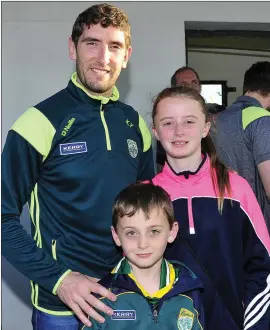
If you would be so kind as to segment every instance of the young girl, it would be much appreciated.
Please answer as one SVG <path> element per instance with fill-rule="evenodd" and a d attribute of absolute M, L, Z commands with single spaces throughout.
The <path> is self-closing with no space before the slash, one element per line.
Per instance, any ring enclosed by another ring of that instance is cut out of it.
<path fill-rule="evenodd" d="M 254 194 L 247 181 L 234 172 L 230 171 L 218 160 L 214 146 L 208 133 L 210 128 L 204 99 L 195 91 L 186 87 L 166 88 L 158 95 L 154 104 L 152 114 L 154 126 L 153 130 L 156 137 L 161 143 L 166 153 L 167 160 L 162 172 L 152 180 L 154 184 L 162 187 L 169 193 L 174 205 L 175 214 L 179 224 L 179 235 L 176 241 L 167 249 L 166 258 L 170 260 L 178 260 L 184 263 L 194 271 L 203 281 L 204 289 L 203 299 L 205 308 L 206 320 L 206 329 L 211 330 L 269 330 L 270 322 L 270 239 L 262 213 Z"/>

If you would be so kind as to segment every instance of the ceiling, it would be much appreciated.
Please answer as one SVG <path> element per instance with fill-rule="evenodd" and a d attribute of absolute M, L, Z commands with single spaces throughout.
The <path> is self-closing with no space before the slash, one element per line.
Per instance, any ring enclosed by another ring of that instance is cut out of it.
<path fill-rule="evenodd" d="M 185 22 L 185 31 L 187 48 L 212 48 L 227 49 L 248 50 L 255 51 L 270 52 L 270 23 L 250 23 L 212 22 Z"/>
<path fill-rule="evenodd" d="M 192 21 L 186 21 L 185 24 L 185 29 L 188 30 L 194 30 L 198 29 L 203 30 L 237 30 L 258 31 L 270 31 L 270 23 L 254 23 L 242 22 L 244 23 L 238 22 L 212 22 Z"/>

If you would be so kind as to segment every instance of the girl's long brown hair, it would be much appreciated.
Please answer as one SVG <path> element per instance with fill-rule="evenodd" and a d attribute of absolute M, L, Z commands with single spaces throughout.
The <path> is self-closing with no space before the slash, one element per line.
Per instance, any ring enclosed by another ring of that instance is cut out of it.
<path fill-rule="evenodd" d="M 221 214 L 222 212 L 226 190 L 228 195 L 232 194 L 231 193 L 231 187 L 229 177 L 229 171 L 227 167 L 218 159 L 216 150 L 214 144 L 210 135 L 209 134 L 204 138 L 202 139 L 201 146 L 203 151 L 207 153 L 210 158 L 211 176 L 214 189 L 216 195 L 218 199 L 218 209 Z M 154 102 L 152 113 L 153 126 L 154 125 L 154 121 L 157 111 L 157 107 L 161 100 L 168 98 L 177 97 L 191 99 L 197 101 L 201 106 L 202 111 L 205 115 L 207 123 L 209 120 L 209 116 L 204 98 L 195 90 L 184 86 L 176 87 L 166 88 L 158 94 Z"/>

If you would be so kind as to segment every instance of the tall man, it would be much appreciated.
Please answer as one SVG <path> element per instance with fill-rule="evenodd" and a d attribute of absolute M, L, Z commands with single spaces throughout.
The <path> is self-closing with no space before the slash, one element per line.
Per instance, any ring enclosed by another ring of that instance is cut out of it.
<path fill-rule="evenodd" d="M 104 295 L 110 299 L 115 299 L 114 295 L 95 282 L 113 268 L 122 256 L 113 243 L 110 232 L 112 206 L 116 195 L 125 187 L 137 180 L 150 179 L 154 174 L 153 159 L 150 133 L 142 117 L 131 107 L 119 101 L 119 94 L 115 84 L 122 69 L 126 68 L 132 50 L 131 45 L 130 27 L 127 15 L 117 7 L 105 4 L 99 4 L 91 7 L 80 14 L 74 24 L 69 44 L 69 57 L 76 62 L 76 70 L 66 88 L 26 111 L 14 124 L 8 134 L 2 157 L 2 251 L 4 256 L 21 272 L 31 280 L 33 311 L 32 321 L 34 329 L 55 329 L 72 330 L 78 328 L 78 319 L 90 326 L 86 314 L 101 322 L 105 320 L 92 307 L 112 315 L 112 310 L 93 296 L 91 292 Z M 19 222 L 23 206 L 28 201 L 32 225 L 32 238 L 26 232 Z"/>
<path fill-rule="evenodd" d="M 236 171 L 248 181 L 255 193 L 264 214 L 265 219 L 270 231 L 270 113 L 266 110 L 270 110 L 270 62 L 265 61 L 253 64 L 245 73 L 243 87 L 243 96 L 238 97 L 235 102 L 217 117 L 216 125 L 216 133 L 214 137 L 214 141 L 219 155 L 226 165 Z"/>

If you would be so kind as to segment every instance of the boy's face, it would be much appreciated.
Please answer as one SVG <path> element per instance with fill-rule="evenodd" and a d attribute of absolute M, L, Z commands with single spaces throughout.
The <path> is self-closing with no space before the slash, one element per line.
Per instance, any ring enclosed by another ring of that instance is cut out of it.
<path fill-rule="evenodd" d="M 132 267 L 136 267 L 140 269 L 146 269 L 152 267 L 162 259 L 167 243 L 172 243 L 177 235 L 178 229 L 178 224 L 176 221 L 173 225 L 171 230 L 169 224 L 169 223 L 163 210 L 155 208 L 149 214 L 149 219 L 147 219 L 144 213 L 140 210 L 131 217 L 125 216 L 119 219 L 116 230 L 112 227 L 112 232 L 113 238 L 117 246 L 122 246 L 123 251 L 130 263 Z"/>

